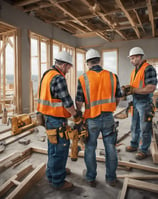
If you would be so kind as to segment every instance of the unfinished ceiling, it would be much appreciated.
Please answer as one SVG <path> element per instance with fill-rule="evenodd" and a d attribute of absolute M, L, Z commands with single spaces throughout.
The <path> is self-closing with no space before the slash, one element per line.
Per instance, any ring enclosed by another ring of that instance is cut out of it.
<path fill-rule="evenodd" d="M 109 42 L 116 41 L 128 40 L 158 37 L 158 0 L 92 0 L 29 0 L 7 0 L 5 1 L 16 7 L 23 10 L 27 14 L 38 18 L 46 23 L 53 24 L 75 36 L 80 38 L 93 37 L 97 36 Z"/>

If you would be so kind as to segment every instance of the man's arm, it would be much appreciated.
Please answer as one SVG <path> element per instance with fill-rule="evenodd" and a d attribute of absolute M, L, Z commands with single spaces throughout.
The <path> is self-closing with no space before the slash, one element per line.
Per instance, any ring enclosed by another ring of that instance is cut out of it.
<path fill-rule="evenodd" d="M 116 99 L 116 105 L 117 107 L 120 101 L 120 99 L 122 96 L 120 85 L 119 80 L 117 75 L 115 75 L 116 77 L 117 82 L 116 89 L 115 97 Z"/>
<path fill-rule="evenodd" d="M 77 92 L 75 102 L 76 100 L 76 106 L 78 111 L 82 110 L 81 109 L 85 98 L 84 97 L 83 91 L 80 81 L 78 80 Z"/>
<path fill-rule="evenodd" d="M 146 85 L 144 88 L 133 88 L 133 92 L 131 93 L 140 94 L 149 94 L 154 92 L 156 88 L 156 86 L 151 84 Z"/>

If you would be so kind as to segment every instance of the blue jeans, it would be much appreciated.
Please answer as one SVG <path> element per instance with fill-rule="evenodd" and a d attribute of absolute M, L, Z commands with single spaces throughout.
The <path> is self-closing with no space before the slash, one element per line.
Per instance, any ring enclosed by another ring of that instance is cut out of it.
<path fill-rule="evenodd" d="M 64 184 L 64 180 L 66 176 L 66 169 L 65 169 L 68 156 L 69 150 L 70 141 L 65 139 L 66 138 L 60 138 L 58 135 L 58 142 L 57 144 L 53 144 L 48 141 L 48 160 L 47 164 L 46 175 L 50 183 L 52 183 L 55 187 L 59 187 L 63 185 Z M 62 126 L 63 123 L 67 123 L 67 120 L 64 118 L 58 118 L 50 116 L 45 116 L 45 121 L 46 129 L 54 129 Z"/>
<path fill-rule="evenodd" d="M 149 106 L 150 100 L 148 99 L 141 99 L 133 98 L 133 113 L 131 129 L 132 135 L 131 146 L 134 147 L 139 148 L 139 150 L 145 153 L 147 153 L 149 147 L 151 143 L 152 129 L 152 121 L 148 122 L 144 121 L 145 117 L 144 119 L 145 113 L 145 109 Z M 142 144 L 139 145 L 140 141 L 141 139 Z"/>
<path fill-rule="evenodd" d="M 117 153 L 116 150 L 115 145 L 117 137 L 117 136 L 116 132 L 113 132 L 114 123 L 114 119 L 112 113 L 110 112 L 104 112 L 99 116 L 95 118 L 91 119 L 87 119 L 87 120 L 89 135 L 88 141 L 85 146 L 85 157 L 84 155 L 85 163 L 87 168 L 87 172 L 86 175 L 87 181 L 92 181 L 96 179 L 97 173 L 96 152 L 97 143 L 97 139 L 99 135 L 100 131 L 102 133 L 103 141 L 105 149 L 106 157 L 106 164 L 105 162 L 106 168 L 106 175 L 105 177 L 107 181 L 112 181 L 116 179 L 116 171 L 118 163 Z"/>

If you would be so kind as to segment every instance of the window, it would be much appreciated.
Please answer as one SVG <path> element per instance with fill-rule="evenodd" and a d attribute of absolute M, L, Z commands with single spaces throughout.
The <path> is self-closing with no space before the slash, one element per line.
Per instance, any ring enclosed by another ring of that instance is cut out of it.
<path fill-rule="evenodd" d="M 76 52 L 76 66 L 77 72 L 76 70 L 77 74 L 77 81 L 79 77 L 79 76 L 83 74 L 85 71 L 86 73 L 85 59 L 85 51 L 83 51 L 79 49 L 77 49 Z"/>
<path fill-rule="evenodd" d="M 49 52 L 49 47 L 50 49 L 49 42 L 50 44 L 49 39 L 39 35 L 32 33 L 30 33 L 31 37 L 30 42 L 31 40 L 31 90 L 32 88 L 31 92 L 33 96 L 30 96 L 31 102 L 32 103 L 33 103 L 30 109 L 32 109 L 29 111 L 33 111 L 36 110 L 37 104 L 37 97 L 38 89 L 40 82 L 42 76 L 44 72 L 48 69 L 50 64 Z"/>
<path fill-rule="evenodd" d="M 16 103 L 16 99 L 15 97 L 16 93 L 15 80 L 15 65 L 16 59 L 15 61 L 16 53 L 15 55 L 16 43 L 16 32 L 14 31 L 11 33 L 2 33 L 0 41 L 0 103 L 1 109 L 3 105 L 4 106 L 9 109 L 10 107 L 11 106 L 7 105 L 9 103 L 10 105 L 14 105 L 14 110 L 12 111 L 17 111 Z"/>
<path fill-rule="evenodd" d="M 116 49 L 112 49 L 114 50 L 104 50 L 102 54 L 103 60 L 103 68 L 112 72 L 116 74 L 118 74 L 118 66 L 117 68 L 118 62 L 118 50 Z"/>

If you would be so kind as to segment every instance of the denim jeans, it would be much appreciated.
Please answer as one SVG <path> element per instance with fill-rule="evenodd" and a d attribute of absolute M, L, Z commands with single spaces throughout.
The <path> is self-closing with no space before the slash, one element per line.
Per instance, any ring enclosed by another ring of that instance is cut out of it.
<path fill-rule="evenodd" d="M 141 99 L 133 98 L 133 112 L 131 130 L 132 135 L 131 146 L 134 147 L 139 148 L 139 150 L 145 153 L 147 153 L 149 147 L 151 143 L 152 129 L 152 121 L 148 122 L 145 121 L 145 109 L 149 106 L 150 100 L 151 99 Z M 141 139 L 141 144 L 139 144 L 140 142 Z"/>
<path fill-rule="evenodd" d="M 70 141 L 63 138 L 58 137 L 58 142 L 57 144 L 53 144 L 48 141 L 48 160 L 47 164 L 46 175 L 50 183 L 52 183 L 55 187 L 59 187 L 63 185 L 65 177 L 66 177 L 66 169 L 65 169 L 68 156 L 69 150 Z M 58 118 L 50 116 L 45 116 L 45 121 L 46 129 L 52 129 L 56 128 L 61 127 L 63 123 L 67 123 L 67 120 L 64 118 Z"/>
<path fill-rule="evenodd" d="M 110 112 L 103 112 L 101 115 L 95 118 L 91 119 L 87 119 L 88 128 L 89 136 L 88 141 L 85 146 L 85 156 L 84 156 L 86 167 L 87 167 L 87 171 L 86 175 L 87 181 L 91 181 L 95 180 L 97 175 L 97 170 L 96 155 L 97 139 L 98 137 L 100 132 L 102 133 L 103 141 L 105 149 L 106 157 L 106 164 L 105 162 L 106 168 L 106 175 L 105 177 L 107 181 L 112 181 L 116 179 L 116 171 L 118 163 L 117 153 L 116 150 L 115 145 L 117 137 L 117 136 L 116 132 L 113 132 L 114 123 L 114 119 L 112 113 Z"/>

